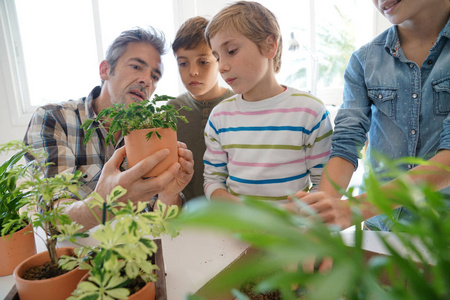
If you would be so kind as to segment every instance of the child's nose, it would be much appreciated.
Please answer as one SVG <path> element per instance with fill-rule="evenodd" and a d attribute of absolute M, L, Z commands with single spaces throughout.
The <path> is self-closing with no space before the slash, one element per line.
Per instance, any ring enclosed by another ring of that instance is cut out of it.
<path fill-rule="evenodd" d="M 230 70 L 230 66 L 229 65 L 225 60 L 221 59 L 220 61 L 219 59 L 219 72 L 222 73 L 228 72 Z"/>
<path fill-rule="evenodd" d="M 198 68 L 195 66 L 191 66 L 190 69 L 190 75 L 193 76 L 197 76 L 199 73 Z"/>

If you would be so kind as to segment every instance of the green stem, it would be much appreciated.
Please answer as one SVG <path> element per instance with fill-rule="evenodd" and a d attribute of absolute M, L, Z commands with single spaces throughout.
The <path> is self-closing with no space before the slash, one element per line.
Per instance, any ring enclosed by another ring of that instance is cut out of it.
<path fill-rule="evenodd" d="M 102 224 L 104 225 L 106 221 L 106 215 L 107 211 L 106 206 L 106 202 L 103 203 L 102 218 Z"/>
<path fill-rule="evenodd" d="M 98 224 L 100 224 L 100 220 L 99 218 L 92 208 L 84 201 L 82 201 L 86 206 L 92 214 L 96 220 Z M 79 199 L 82 199 L 80 196 Z"/>

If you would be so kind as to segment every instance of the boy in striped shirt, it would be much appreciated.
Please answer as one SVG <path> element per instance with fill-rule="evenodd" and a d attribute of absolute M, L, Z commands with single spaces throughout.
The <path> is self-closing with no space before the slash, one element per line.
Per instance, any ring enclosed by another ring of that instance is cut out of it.
<path fill-rule="evenodd" d="M 275 75 L 280 69 L 282 44 L 279 26 L 275 16 L 262 5 L 254 2 L 241 1 L 226 7 L 212 18 L 206 29 L 205 35 L 214 55 L 218 59 L 221 76 L 237 95 L 223 101 L 213 109 L 205 129 L 205 141 L 207 148 L 204 156 L 205 170 L 204 175 L 205 181 L 204 185 L 205 193 L 208 199 L 226 199 L 239 201 L 239 196 L 248 196 L 266 200 L 286 200 L 288 196 L 302 190 L 315 190 L 318 186 L 324 165 L 327 161 L 330 153 L 332 127 L 327 110 L 321 101 L 308 93 L 281 85 L 277 82 Z"/>

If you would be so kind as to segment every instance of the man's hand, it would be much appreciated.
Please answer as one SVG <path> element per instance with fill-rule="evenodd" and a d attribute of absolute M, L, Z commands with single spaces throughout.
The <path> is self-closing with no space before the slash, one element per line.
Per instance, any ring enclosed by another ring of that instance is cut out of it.
<path fill-rule="evenodd" d="M 159 198 L 168 205 L 175 204 L 181 205 L 179 195 L 191 180 L 194 173 L 194 166 L 193 155 L 191 151 L 187 149 L 186 143 L 178 142 L 178 157 L 179 155 L 178 163 L 180 167 L 174 177 L 165 187 L 163 191 L 159 194 Z"/>
<path fill-rule="evenodd" d="M 111 192 L 113 188 L 119 185 L 126 189 L 128 193 L 124 196 L 124 200 L 129 199 L 136 203 L 137 201 L 147 202 L 155 195 L 162 192 L 174 179 L 178 175 L 180 168 L 180 163 L 175 163 L 167 170 L 159 176 L 146 179 L 142 179 L 146 174 L 165 158 L 169 155 L 169 149 L 163 149 L 146 158 L 128 170 L 122 172 L 119 167 L 126 156 L 126 151 L 124 146 L 115 151 L 113 155 L 110 159 L 104 166 L 98 183 L 96 187 L 95 191 L 105 198 Z"/>

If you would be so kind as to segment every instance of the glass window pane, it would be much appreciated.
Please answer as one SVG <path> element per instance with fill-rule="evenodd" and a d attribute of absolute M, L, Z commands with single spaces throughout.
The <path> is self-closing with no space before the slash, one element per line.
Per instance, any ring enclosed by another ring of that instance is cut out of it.
<path fill-rule="evenodd" d="M 87 96 L 93 87 L 100 84 L 99 70 L 92 1 L 67 0 L 63 1 L 57 0 L 16 0 L 16 6 L 26 69 L 30 104 L 36 106 L 51 102 L 58 102 Z M 103 54 L 114 38 L 124 30 L 137 26 L 144 26 L 151 25 L 165 32 L 168 47 L 174 32 L 172 1 L 127 0 L 127 2 L 115 0 L 103 1 L 99 0 L 99 9 L 102 39 L 101 44 Z M 164 75 L 158 85 L 156 92 L 161 94 L 178 95 L 178 74 L 173 55 L 168 50 L 168 54 L 163 57 Z"/>
<path fill-rule="evenodd" d="M 344 71 L 351 54 L 356 48 L 369 41 L 372 37 L 373 19 L 373 9 L 371 1 L 350 0 L 346 1 L 338 0 L 280 0 L 276 1 L 266 0 L 257 0 L 276 15 L 281 28 L 283 40 L 283 47 L 282 64 L 280 72 L 277 76 L 279 82 L 299 89 L 311 92 L 320 98 L 328 104 L 340 105 L 342 96 Z"/>
<path fill-rule="evenodd" d="M 340 105 L 342 101 L 342 94 L 344 82 L 344 73 L 349 59 L 352 53 L 363 44 L 368 42 L 372 37 L 372 33 L 373 23 L 372 19 L 373 13 L 371 1 L 362 1 L 352 0 L 346 1 L 330 0 L 315 1 L 317 53 L 316 51 L 318 69 L 315 88 L 318 96 L 329 104 Z"/>
<path fill-rule="evenodd" d="M 303 90 L 311 90 L 308 78 L 312 77 L 310 65 L 314 56 L 312 52 L 311 41 L 311 33 L 310 5 L 309 1 L 287 0 L 279 1 L 263 0 L 258 1 L 273 12 L 276 16 L 282 32 L 283 46 L 281 69 L 277 77 L 280 83 Z M 286 9 L 289 7 L 294 9 Z"/>
<path fill-rule="evenodd" d="M 356 1 L 321 0 L 316 2 L 317 40 L 317 55 L 319 63 L 319 86 L 323 87 L 338 86 L 343 86 L 343 74 L 348 61 L 352 53 L 357 48 L 357 40 L 361 31 L 366 37 L 370 36 L 372 26 L 370 10 L 365 9 L 367 13 L 362 13 L 354 14 L 355 11 L 363 12 L 366 5 L 362 5 Z M 365 15 L 367 20 L 359 19 L 360 15 Z M 363 2 L 370 4 L 368 0 Z"/>
<path fill-rule="evenodd" d="M 178 71 L 172 51 L 169 48 L 173 36 L 175 35 L 173 17 L 173 10 L 172 1 L 129 0 L 125 2 L 122 0 L 99 0 L 102 35 L 105 51 L 114 38 L 119 35 L 122 31 L 138 26 L 145 27 L 149 25 L 163 31 L 166 37 L 168 52 L 163 57 L 164 72 L 155 92 L 159 94 L 165 94 L 173 96 L 177 96 L 179 92 L 178 83 Z"/>
<path fill-rule="evenodd" d="M 99 83 L 98 64 L 93 26 L 91 1 L 67 0 L 63 1 L 57 0 L 43 0 L 39 1 L 29 0 L 16 0 L 16 5 L 25 62 L 30 99 L 31 105 L 38 105 L 50 102 L 58 102 L 85 96 L 93 86 Z"/>

